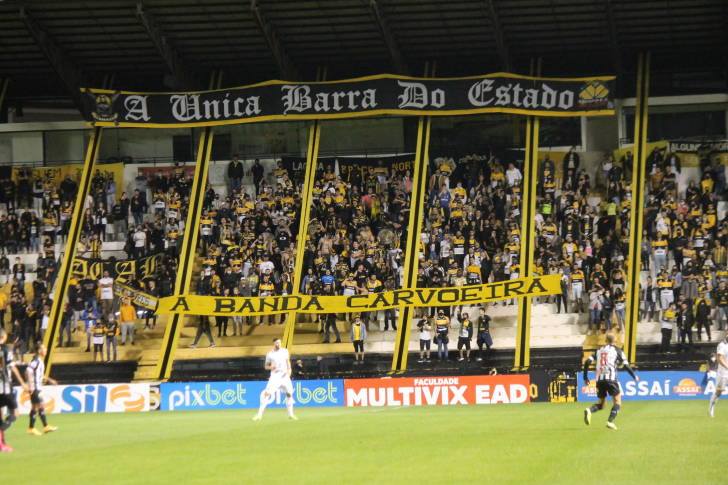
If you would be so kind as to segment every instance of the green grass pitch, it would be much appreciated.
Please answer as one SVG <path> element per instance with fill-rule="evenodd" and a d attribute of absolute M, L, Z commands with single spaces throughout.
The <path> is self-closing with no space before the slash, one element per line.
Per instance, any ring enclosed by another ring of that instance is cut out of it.
<path fill-rule="evenodd" d="M 267 409 L 261 422 L 252 422 L 255 410 L 49 415 L 51 423 L 60 427 L 57 432 L 39 437 L 27 435 L 28 416 L 21 416 L 6 435 L 15 452 L 0 454 L 3 482 L 25 484 L 230 484 L 380 484 L 511 483 L 580 484 L 605 482 L 620 484 L 697 484 L 724 483 L 728 417 L 728 402 L 718 402 L 715 419 L 707 417 L 708 400 L 677 402 L 625 402 L 616 423 L 620 430 L 606 430 L 607 410 L 593 415 L 591 427 L 583 424 L 584 403 L 544 403 L 484 406 L 432 406 L 392 408 L 304 408 L 296 410 L 299 421 L 287 421 L 285 409 Z"/>

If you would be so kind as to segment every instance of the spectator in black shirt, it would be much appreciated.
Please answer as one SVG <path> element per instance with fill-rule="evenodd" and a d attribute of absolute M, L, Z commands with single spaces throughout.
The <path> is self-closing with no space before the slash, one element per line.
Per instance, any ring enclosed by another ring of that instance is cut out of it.
<path fill-rule="evenodd" d="M 256 192 L 256 196 L 260 194 L 260 184 L 264 177 L 264 169 L 260 163 L 259 159 L 255 159 L 254 164 L 250 169 L 249 174 L 252 174 L 255 188 Z"/>
<path fill-rule="evenodd" d="M 227 174 L 230 181 L 230 192 L 231 194 L 240 192 L 242 187 L 242 179 L 245 173 L 243 163 L 239 162 L 237 155 L 233 155 L 232 159 L 227 168 Z"/>
<path fill-rule="evenodd" d="M 92 278 L 90 274 L 87 274 L 85 278 L 81 281 L 82 293 L 86 304 L 92 305 L 93 310 L 98 312 L 97 305 L 96 292 L 98 288 L 98 283 Z"/>
<path fill-rule="evenodd" d="M 304 379 L 305 377 L 305 369 L 303 365 L 302 359 L 298 359 L 293 367 L 292 372 L 292 378 L 295 379 Z"/>
<path fill-rule="evenodd" d="M 132 198 L 130 202 L 130 209 L 132 213 L 134 220 L 134 224 L 137 225 L 142 224 L 143 220 L 143 214 L 147 212 L 148 208 L 146 197 L 142 197 L 139 190 L 136 189 Z"/>

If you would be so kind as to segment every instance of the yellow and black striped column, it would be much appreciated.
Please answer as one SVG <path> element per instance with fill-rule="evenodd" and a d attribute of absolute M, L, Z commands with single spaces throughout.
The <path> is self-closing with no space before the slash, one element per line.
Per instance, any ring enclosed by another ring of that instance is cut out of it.
<path fill-rule="evenodd" d="M 292 277 L 292 295 L 299 295 L 301 283 L 304 276 L 303 271 L 303 262 L 306 245 L 307 231 L 310 219 L 311 200 L 314 186 L 321 131 L 321 120 L 312 120 L 310 128 L 307 152 L 307 162 L 302 195 L 302 208 L 299 220 L 299 226 L 295 267 L 295 273 Z M 292 344 L 293 336 L 295 329 L 296 312 L 290 312 L 288 316 L 282 340 L 282 346 L 289 349 Z M 325 66 L 323 69 L 319 68 L 317 74 L 317 82 L 326 81 L 327 69 Z"/>
<path fill-rule="evenodd" d="M 536 228 L 535 217 L 537 196 L 536 192 L 538 177 L 538 160 L 539 120 L 538 116 L 527 116 L 526 143 L 523 174 L 521 228 L 520 277 L 527 277 L 532 275 L 532 268 L 534 263 L 535 243 L 534 233 Z M 530 365 L 530 340 L 531 298 L 519 298 L 517 325 L 517 332 L 514 368 L 524 370 Z M 541 60 L 539 57 L 535 75 L 540 76 L 541 68 Z M 535 72 L 532 59 L 531 76 Z"/>
<path fill-rule="evenodd" d="M 303 262 L 306 245 L 306 241 L 307 231 L 310 219 L 311 199 L 314 186 L 319 145 L 321 130 L 321 120 L 313 120 L 311 123 L 307 155 L 307 162 L 302 199 L 302 208 L 300 216 L 295 267 L 295 274 L 292 279 L 293 286 L 292 295 L 299 295 L 300 291 L 300 287 L 303 277 Z M 295 326 L 296 312 L 291 312 L 288 316 L 281 345 L 286 348 L 291 348 Z"/>
<path fill-rule="evenodd" d="M 431 116 L 421 116 L 419 119 L 416 154 L 414 164 L 411 206 L 408 227 L 404 266 L 404 278 L 401 283 L 403 289 L 412 289 L 416 287 L 417 275 L 419 264 L 419 253 L 420 235 L 422 228 L 423 215 L 426 209 L 424 205 L 424 199 L 427 183 L 428 151 L 431 123 Z M 400 308 L 392 368 L 392 373 L 401 373 L 406 370 L 409 344 L 411 332 L 411 322 L 415 307 L 408 305 Z M 434 77 L 435 64 L 432 71 L 429 77 Z M 428 65 L 424 77 L 428 77 Z"/>
<path fill-rule="evenodd" d="M 630 210 L 630 233 L 629 252 L 628 283 L 626 314 L 626 323 L 624 343 L 624 350 L 629 360 L 634 362 L 636 355 L 636 340 L 639 317 L 641 252 L 641 241 L 643 225 L 644 190 L 646 174 L 646 162 L 647 154 L 645 150 L 647 139 L 650 55 L 640 53 L 638 63 L 634 144 L 634 168 L 632 174 L 632 198 Z"/>
<path fill-rule="evenodd" d="M 179 256 L 178 269 L 175 284 L 174 296 L 189 294 L 192 278 L 194 259 L 199 237 L 199 222 L 201 217 L 213 139 L 213 127 L 204 127 L 201 132 L 194 178 L 190 193 L 190 203 L 185 226 L 185 231 Z M 170 375 L 184 315 L 178 314 L 173 314 L 166 327 L 156 371 L 159 380 L 167 380 Z M 213 73 L 210 83 L 210 89 L 221 87 L 222 72 Z"/>
<path fill-rule="evenodd" d="M 47 329 L 43 342 L 47 349 L 45 360 L 46 370 L 46 375 L 50 374 L 53 352 L 68 291 L 68 281 L 72 278 L 73 265 L 80 236 L 86 202 L 90 189 L 94 165 L 98 155 L 102 131 L 102 127 L 93 127 L 82 172 L 71 220 L 65 251 L 56 279 L 55 291 L 49 317 L 50 324 Z"/>

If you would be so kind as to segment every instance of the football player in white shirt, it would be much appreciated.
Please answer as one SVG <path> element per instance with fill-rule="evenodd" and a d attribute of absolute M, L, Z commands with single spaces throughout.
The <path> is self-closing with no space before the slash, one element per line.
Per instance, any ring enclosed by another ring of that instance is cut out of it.
<path fill-rule="evenodd" d="M 728 384 L 728 334 L 722 343 L 718 344 L 717 353 L 718 367 L 716 379 L 716 389 L 710 400 L 709 411 L 708 413 L 710 417 L 714 417 L 714 408 L 717 401 Z"/>
<path fill-rule="evenodd" d="M 261 403 L 257 415 L 253 417 L 254 421 L 261 420 L 263 412 L 271 395 L 279 389 L 282 389 L 286 395 L 286 405 L 289 419 L 297 420 L 297 418 L 293 413 L 293 388 L 291 378 L 292 369 L 288 350 L 281 347 L 281 338 L 276 338 L 273 342 L 273 349 L 266 356 L 265 365 L 265 369 L 271 371 L 271 375 L 265 390 L 261 396 Z"/>

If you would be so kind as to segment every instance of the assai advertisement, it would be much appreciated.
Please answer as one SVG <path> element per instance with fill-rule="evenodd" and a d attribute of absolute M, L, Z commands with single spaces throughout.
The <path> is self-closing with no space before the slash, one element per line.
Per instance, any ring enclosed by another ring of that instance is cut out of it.
<path fill-rule="evenodd" d="M 374 379 L 349 379 L 345 380 L 346 406 L 380 406 L 482 404 L 501 404 L 530 402 L 529 390 L 530 380 L 527 374 L 520 375 L 486 376 L 444 377 L 398 378 Z"/>
<path fill-rule="evenodd" d="M 252 382 L 162 383 L 160 387 L 161 395 L 161 404 L 160 409 L 164 411 L 183 410 L 244 409 L 257 409 L 260 405 L 267 382 L 262 380 Z M 301 380 L 293 382 L 295 405 L 299 407 L 331 407 L 344 405 L 344 380 Z M 268 407 L 285 407 L 286 395 L 279 390 L 270 396 Z"/>
<path fill-rule="evenodd" d="M 618 374 L 618 378 L 623 398 L 630 400 L 643 400 L 647 401 L 662 400 L 709 399 L 715 390 L 715 379 L 708 379 L 705 372 L 663 371 L 665 372 L 637 372 L 640 381 L 636 382 L 625 372 Z M 588 386 L 583 383 L 583 373 L 578 373 L 577 381 L 579 390 L 578 401 L 597 401 L 596 379 L 591 379 Z M 593 372 L 590 376 L 594 376 Z"/>
<path fill-rule="evenodd" d="M 51 386 L 43 386 L 41 394 L 43 398 L 46 413 L 76 413 L 109 412 L 127 412 L 150 411 L 150 399 L 149 384 L 83 384 L 85 385 Z M 15 387 L 15 392 L 21 414 L 29 414 L 31 409 L 30 394 L 19 387 Z"/>

